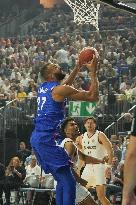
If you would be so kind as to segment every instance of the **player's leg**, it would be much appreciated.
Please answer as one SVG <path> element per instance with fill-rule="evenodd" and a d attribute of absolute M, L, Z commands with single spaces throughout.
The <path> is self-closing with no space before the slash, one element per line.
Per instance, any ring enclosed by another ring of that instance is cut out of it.
<path fill-rule="evenodd" d="M 105 172 L 106 168 L 104 164 L 97 164 L 99 165 L 94 165 L 94 171 L 93 175 L 94 173 L 96 180 L 96 188 L 97 196 L 102 205 L 110 205 L 110 201 L 106 198 L 106 194 L 105 187 L 106 181 Z"/>
<path fill-rule="evenodd" d="M 71 170 L 72 169 L 68 166 L 60 168 L 59 168 L 56 173 L 52 173 L 54 177 L 57 182 L 56 193 L 56 204 L 59 205 L 64 204 L 62 205 L 75 205 L 76 191 L 76 182 Z M 62 197 L 63 199 L 63 204 L 62 202 Z"/>
<path fill-rule="evenodd" d="M 81 178 L 85 179 L 88 183 L 87 186 L 87 188 L 94 187 L 95 187 L 96 183 L 96 180 L 94 176 L 93 178 L 94 168 L 92 167 L 95 167 L 91 164 L 86 164 L 86 165 L 82 173 Z"/>
<path fill-rule="evenodd" d="M 80 204 L 81 205 L 97 205 L 97 204 L 93 199 L 90 193 L 85 187 L 80 184 L 76 182 L 76 205 Z"/>
<path fill-rule="evenodd" d="M 75 179 L 73 175 L 69 166 L 62 167 L 60 168 L 56 171 L 53 166 L 50 166 L 50 172 L 54 177 L 57 182 L 56 191 L 56 205 L 75 205 L 75 201 L 76 195 L 75 197 L 76 188 L 76 184 Z M 44 162 L 41 158 L 40 154 L 39 154 L 37 149 L 35 148 L 34 147 L 34 151 L 36 155 L 36 156 L 41 164 L 42 167 L 45 172 L 46 172 L 46 165 L 44 168 Z"/>
<path fill-rule="evenodd" d="M 52 140 L 46 141 L 47 136 L 51 139 L 50 135 L 48 136 L 46 132 L 46 139 L 44 136 L 45 134 L 43 133 L 43 137 L 39 137 L 41 133 L 38 133 L 34 132 L 32 137 L 31 140 L 31 144 L 34 150 L 34 152 L 42 168 L 45 172 L 45 173 L 49 173 L 50 172 L 54 177 L 57 182 L 56 198 L 57 204 L 58 205 L 75 205 L 75 200 L 76 184 L 75 179 L 71 171 L 69 163 L 70 158 L 63 148 L 56 146 L 55 142 Z"/>
<path fill-rule="evenodd" d="M 56 204 L 64 205 L 63 204 L 63 187 L 61 183 L 57 182 L 56 191 Z"/>
<path fill-rule="evenodd" d="M 105 193 L 105 185 L 98 185 L 97 187 L 96 185 L 96 190 L 98 198 L 102 205 L 110 205 L 110 201 L 106 198 Z"/>

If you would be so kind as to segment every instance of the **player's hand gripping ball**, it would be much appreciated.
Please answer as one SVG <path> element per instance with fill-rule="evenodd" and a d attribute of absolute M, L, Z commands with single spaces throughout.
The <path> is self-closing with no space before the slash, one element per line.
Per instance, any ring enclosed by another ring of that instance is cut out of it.
<path fill-rule="evenodd" d="M 83 48 L 81 52 L 79 54 L 79 65 L 82 66 L 82 65 L 87 63 L 91 61 L 93 58 L 93 56 L 98 54 L 97 50 L 95 48 L 91 47 L 86 47 L 84 48 Z"/>

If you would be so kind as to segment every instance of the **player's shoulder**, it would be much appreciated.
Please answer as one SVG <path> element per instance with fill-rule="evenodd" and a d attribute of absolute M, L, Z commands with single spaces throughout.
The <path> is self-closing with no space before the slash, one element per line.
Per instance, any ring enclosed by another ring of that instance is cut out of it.
<path fill-rule="evenodd" d="M 65 143 L 68 142 L 72 142 L 74 141 L 70 138 L 66 138 L 62 141 Z"/>
<path fill-rule="evenodd" d="M 64 141 L 64 143 L 63 147 L 67 150 L 72 150 L 72 152 L 74 152 L 76 148 L 76 146 L 74 142 L 72 142 L 74 141 L 69 138 L 65 138 L 67 139 Z"/>
<path fill-rule="evenodd" d="M 49 81 L 51 82 L 43 82 L 39 85 L 38 90 L 38 92 L 43 93 L 48 92 L 46 91 L 52 90 L 56 87 L 60 85 L 59 83 L 54 81 Z"/>
<path fill-rule="evenodd" d="M 60 146 L 63 147 L 64 147 L 66 143 L 68 144 L 69 143 L 73 143 L 73 140 L 69 138 L 65 138 L 61 143 Z"/>
<path fill-rule="evenodd" d="M 105 133 L 101 131 L 98 130 L 98 133 L 99 137 L 105 137 L 106 138 L 107 137 Z"/>
<path fill-rule="evenodd" d="M 99 135 L 105 135 L 104 132 L 97 130 L 96 130 L 98 134 L 99 132 Z"/>

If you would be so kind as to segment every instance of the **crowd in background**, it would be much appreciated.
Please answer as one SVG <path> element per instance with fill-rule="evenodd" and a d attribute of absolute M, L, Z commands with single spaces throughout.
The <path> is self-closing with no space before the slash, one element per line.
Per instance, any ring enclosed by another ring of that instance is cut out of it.
<path fill-rule="evenodd" d="M 0 25 L 11 21 L 13 19 L 19 17 L 17 18 L 21 18 L 21 16 L 24 16 L 24 20 L 27 21 L 30 19 L 31 19 L 38 15 L 42 12 L 43 12 L 43 6 L 39 4 L 39 1 L 37 0 L 29 1 L 23 0 L 25 1 L 17 0 L 12 0 L 14 1 L 6 0 L 1 0 L 0 3 Z"/>
<path fill-rule="evenodd" d="M 86 37 L 83 32 L 77 29 L 73 34 L 66 31 L 62 32 L 56 32 L 51 35 L 46 36 L 47 40 L 40 37 L 29 36 L 24 39 L 15 38 L 7 39 L 2 38 L 0 42 L 0 99 L 3 100 L 10 101 L 16 98 L 19 100 L 23 100 L 26 96 L 31 97 L 36 96 L 37 87 L 40 81 L 39 70 L 45 62 L 49 62 L 58 63 L 61 67 L 68 75 L 74 67 L 80 51 L 86 46 L 96 47 L 100 55 L 100 61 L 101 67 L 98 75 L 100 83 L 100 92 L 102 99 L 106 95 L 124 94 L 129 101 L 133 103 L 136 96 L 136 57 L 135 55 L 136 51 L 135 36 L 136 32 L 135 29 L 125 29 L 114 32 L 116 31 L 94 32 L 89 32 Z M 77 88 L 88 90 L 90 83 L 88 76 L 88 71 L 84 68 L 82 68 L 77 77 L 73 85 Z"/>

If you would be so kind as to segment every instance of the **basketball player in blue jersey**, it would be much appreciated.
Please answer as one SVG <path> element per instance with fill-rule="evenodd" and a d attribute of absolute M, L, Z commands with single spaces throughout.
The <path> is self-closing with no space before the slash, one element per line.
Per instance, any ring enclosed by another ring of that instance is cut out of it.
<path fill-rule="evenodd" d="M 38 102 L 37 114 L 35 120 L 35 129 L 32 134 L 31 140 L 31 144 L 37 158 L 41 166 L 46 173 L 51 173 L 54 177 L 57 182 L 56 195 L 56 205 L 75 205 L 75 200 L 76 182 L 71 170 L 70 158 L 66 152 L 62 147 L 58 146 L 58 141 L 62 140 L 59 134 L 59 125 L 64 118 L 64 102 L 66 98 L 70 98 L 74 100 L 80 100 L 93 102 L 98 100 L 99 96 L 99 85 L 97 77 L 98 63 L 98 58 L 96 53 L 90 63 L 85 65 L 88 69 L 91 80 L 91 85 L 89 91 L 80 91 L 70 86 L 77 74 L 80 69 L 78 65 L 75 68 L 66 81 L 62 85 L 61 82 L 65 76 L 64 74 L 58 66 L 54 64 L 46 64 L 41 70 L 41 76 L 43 79 L 43 83 L 39 86 L 37 102 Z M 100 161 L 94 158 L 93 158 L 93 163 L 95 159 L 97 164 Z"/>

